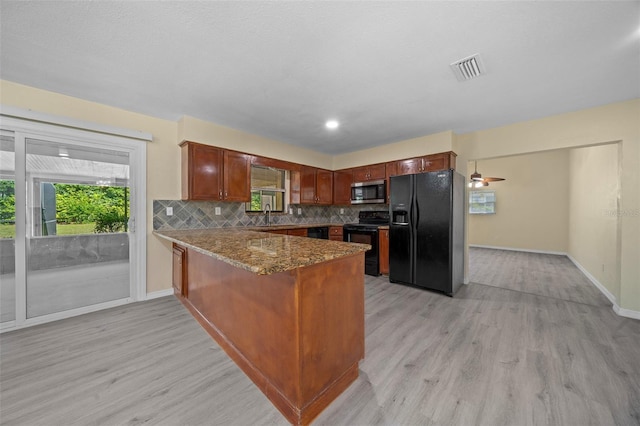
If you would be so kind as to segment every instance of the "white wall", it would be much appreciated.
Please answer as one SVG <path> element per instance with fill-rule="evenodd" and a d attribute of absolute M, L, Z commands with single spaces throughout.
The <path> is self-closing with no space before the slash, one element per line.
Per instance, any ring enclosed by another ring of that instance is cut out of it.
<path fill-rule="evenodd" d="M 504 177 L 506 181 L 490 183 L 486 189 L 495 191 L 497 200 L 496 205 L 496 213 L 491 215 L 468 215 L 468 241 L 470 245 L 479 245 L 540 251 L 559 252 L 566 253 L 568 245 L 569 173 L 569 150 L 556 150 L 547 152 L 477 161 L 477 167 L 482 176 Z"/>
<path fill-rule="evenodd" d="M 293 149 L 296 153 L 286 159 L 295 158 L 306 164 L 337 168 L 356 166 L 365 159 L 360 154 L 367 153 L 366 164 L 437 152 L 452 150 L 458 154 L 457 169 L 468 177 L 467 160 L 492 158 L 614 142 L 620 142 L 620 203 L 618 210 L 620 231 L 619 280 L 619 303 L 622 308 L 640 312 L 640 163 L 640 98 L 628 101 L 460 135 L 446 132 L 391 144 L 386 146 L 330 158 L 317 153 L 310 153 L 307 160 L 306 153 Z M 171 289 L 171 250 L 152 235 L 152 199 L 178 199 L 180 195 L 180 159 L 178 142 L 185 137 L 191 137 L 188 126 L 180 128 L 180 124 L 6 81 L 0 81 L 0 103 L 26 109 L 119 127 L 151 133 L 154 139 L 148 146 L 147 208 L 148 216 L 148 238 L 147 291 Z M 242 140 L 243 134 L 247 139 L 263 144 L 267 147 L 253 147 L 249 152 L 263 152 L 273 143 L 274 152 L 283 152 L 282 143 L 242 132 L 232 132 Z M 205 136 L 213 143 L 222 139 L 207 130 Z M 204 126 L 219 129 L 221 136 L 228 133 L 220 125 Z"/>
<path fill-rule="evenodd" d="M 497 128 L 483 130 L 455 136 L 453 149 L 458 153 L 459 167 L 468 160 L 509 156 L 566 148 L 574 148 L 619 142 L 620 156 L 620 201 L 617 211 L 620 229 L 619 280 L 620 295 L 618 302 L 620 307 L 636 313 L 640 312 L 640 190 L 640 119 L 640 99 L 634 99 L 629 101 L 621 102 L 514 124 Z M 467 176 L 473 171 L 466 168 Z M 597 271 L 588 270 L 592 275 Z"/>
<path fill-rule="evenodd" d="M 575 149 L 571 150 L 569 159 L 570 169 L 569 236 L 568 253 L 618 300 L 620 296 L 620 275 L 618 221 L 619 173 L 619 144 L 611 144 L 601 146 Z"/>

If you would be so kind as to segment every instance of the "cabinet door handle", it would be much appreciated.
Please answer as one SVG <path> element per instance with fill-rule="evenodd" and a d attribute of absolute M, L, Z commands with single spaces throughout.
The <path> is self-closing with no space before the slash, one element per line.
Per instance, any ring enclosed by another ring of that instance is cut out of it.
<path fill-rule="evenodd" d="M 221 189 L 219 192 L 219 198 L 221 201 L 223 197 L 223 193 Z"/>

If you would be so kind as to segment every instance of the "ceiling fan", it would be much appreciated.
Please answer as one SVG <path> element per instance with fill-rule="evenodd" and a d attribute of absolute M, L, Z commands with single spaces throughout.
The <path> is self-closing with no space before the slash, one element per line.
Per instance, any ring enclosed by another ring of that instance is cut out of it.
<path fill-rule="evenodd" d="M 495 182 L 507 180 L 504 178 L 494 177 L 490 177 L 482 178 L 481 174 L 477 172 L 477 161 L 474 161 L 475 168 L 474 173 L 471 174 L 470 178 L 469 187 L 473 187 L 477 188 L 489 185 L 489 182 Z"/>

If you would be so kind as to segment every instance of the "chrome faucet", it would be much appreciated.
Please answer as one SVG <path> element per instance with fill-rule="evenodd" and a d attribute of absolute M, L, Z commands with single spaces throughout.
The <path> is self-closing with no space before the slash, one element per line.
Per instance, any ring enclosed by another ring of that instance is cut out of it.
<path fill-rule="evenodd" d="M 270 226 L 270 219 L 271 207 L 269 203 L 268 203 L 265 205 L 264 212 L 266 216 L 266 226 Z"/>

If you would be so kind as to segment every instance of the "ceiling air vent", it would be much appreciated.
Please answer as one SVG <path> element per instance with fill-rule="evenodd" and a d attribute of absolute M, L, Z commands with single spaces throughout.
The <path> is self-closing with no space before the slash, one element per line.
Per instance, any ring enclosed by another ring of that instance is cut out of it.
<path fill-rule="evenodd" d="M 468 57 L 457 61 L 449 65 L 459 81 L 466 81 L 484 74 L 485 72 L 484 67 L 480 59 L 479 53 Z"/>

